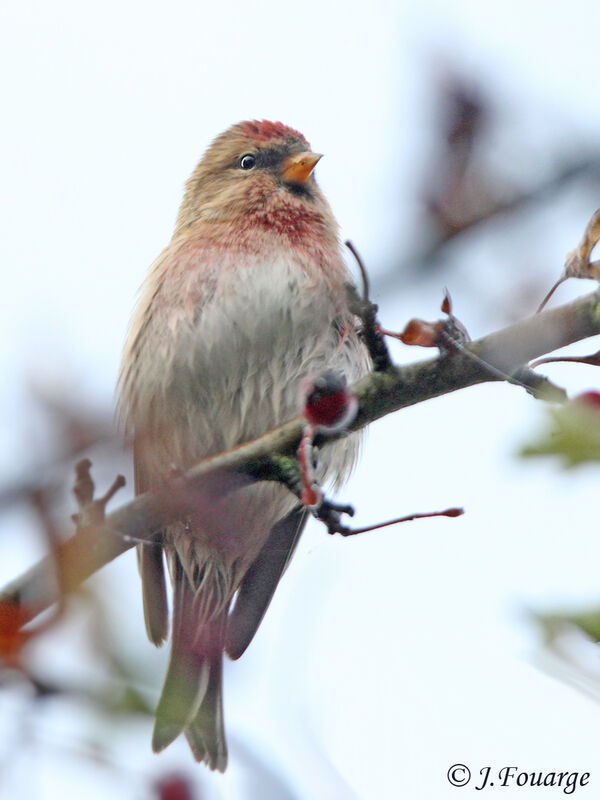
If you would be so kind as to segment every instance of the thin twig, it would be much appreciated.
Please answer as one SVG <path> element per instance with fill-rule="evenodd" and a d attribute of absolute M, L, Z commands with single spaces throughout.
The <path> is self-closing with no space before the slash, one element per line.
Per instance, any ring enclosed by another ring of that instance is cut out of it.
<path fill-rule="evenodd" d="M 377 285 L 380 292 L 398 291 L 398 276 L 414 274 L 431 268 L 443 253 L 445 249 L 461 236 L 494 221 L 498 217 L 521 212 L 523 208 L 546 201 L 571 181 L 583 179 L 597 182 L 600 176 L 600 156 L 596 153 L 592 153 L 587 157 L 565 164 L 547 179 L 530 189 L 517 194 L 507 200 L 499 200 L 475 212 L 470 218 L 459 225 L 445 230 L 427 242 L 416 252 L 400 264 L 394 263 L 385 274 L 378 277 Z"/>
<path fill-rule="evenodd" d="M 560 363 L 565 362 L 582 364 L 594 366 L 600 366 L 600 350 L 590 355 L 584 356 L 560 356 L 540 358 L 534 361 L 529 365 L 532 370 L 539 366 L 554 363 Z"/>
<path fill-rule="evenodd" d="M 541 302 L 536 311 L 536 313 L 541 313 L 558 287 L 564 282 L 566 281 L 568 276 L 563 275 L 556 281 L 547 293 Z"/>
<path fill-rule="evenodd" d="M 465 509 L 454 507 L 438 512 L 431 512 L 415 513 L 383 522 L 360 528 L 353 529 L 347 528 L 338 531 L 342 536 L 347 537 L 360 534 L 411 521 L 418 519 L 437 517 L 457 517 L 464 514 Z"/>
<path fill-rule="evenodd" d="M 347 285 L 348 302 L 351 309 L 363 322 L 363 338 L 369 352 L 375 371 L 384 372 L 392 368 L 393 363 L 383 336 L 381 335 L 377 317 L 378 306 L 371 302 L 369 295 L 370 290 L 368 273 L 361 257 L 351 241 L 347 240 L 345 244 L 351 252 L 356 260 L 362 276 L 363 290 L 362 298 L 359 297 L 354 286 L 350 284 Z"/>
<path fill-rule="evenodd" d="M 344 243 L 346 247 L 350 250 L 356 261 L 361 273 L 363 288 L 362 298 L 364 302 L 370 302 L 370 283 L 368 273 L 361 256 L 358 252 L 351 240 L 346 240 Z"/>

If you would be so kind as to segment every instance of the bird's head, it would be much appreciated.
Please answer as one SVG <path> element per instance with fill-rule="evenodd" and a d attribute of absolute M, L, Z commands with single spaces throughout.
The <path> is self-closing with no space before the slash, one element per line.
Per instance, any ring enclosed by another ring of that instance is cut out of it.
<path fill-rule="evenodd" d="M 311 152 L 310 146 L 301 133 L 279 122 L 249 121 L 234 125 L 214 140 L 186 184 L 186 191 L 178 217 L 176 232 L 200 221 L 228 221 L 258 213 L 297 208 L 301 210 L 311 206 L 318 210 L 320 206 L 328 207 L 312 173 L 322 155 Z"/>

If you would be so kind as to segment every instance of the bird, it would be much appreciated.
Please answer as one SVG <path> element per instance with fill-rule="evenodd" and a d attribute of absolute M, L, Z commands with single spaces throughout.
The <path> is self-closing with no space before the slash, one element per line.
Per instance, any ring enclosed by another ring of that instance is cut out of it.
<path fill-rule="evenodd" d="M 125 342 L 118 382 L 118 408 L 126 430 L 133 440 L 135 494 L 153 490 L 174 470 L 184 470 L 201 460 L 254 439 L 299 414 L 299 399 L 306 377 L 332 371 L 351 384 L 369 372 L 370 359 L 360 333 L 360 323 L 348 306 L 346 285 L 352 278 L 343 257 L 338 225 L 313 173 L 320 158 L 300 132 L 280 122 L 254 120 L 237 123 L 213 140 L 187 182 L 171 240 L 153 264 L 142 285 Z M 240 482 L 223 476 L 205 488 L 196 507 L 165 528 L 158 540 L 137 545 L 146 631 L 151 642 L 160 647 L 170 635 L 165 560 L 172 588 L 171 651 L 164 685 L 156 709 L 151 748 L 159 753 L 183 733 L 196 760 L 224 773 L 228 758 L 222 699 L 223 655 L 237 660 L 250 644 L 293 553 L 306 521 L 306 510 L 290 491 L 276 482 Z M 360 446 L 360 434 L 354 432 L 322 449 L 317 467 L 318 478 L 339 489 L 354 467 Z"/>

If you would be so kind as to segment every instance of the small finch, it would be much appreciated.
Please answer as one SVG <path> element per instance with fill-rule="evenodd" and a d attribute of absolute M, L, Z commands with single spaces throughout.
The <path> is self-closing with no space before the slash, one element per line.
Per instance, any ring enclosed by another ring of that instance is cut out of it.
<path fill-rule="evenodd" d="M 215 139 L 188 181 L 171 242 L 154 263 L 144 283 L 125 346 L 119 379 L 120 409 L 134 440 L 135 491 L 139 494 L 157 485 L 172 468 L 186 469 L 198 461 L 255 438 L 297 415 L 305 378 L 331 370 L 352 383 L 368 372 L 369 358 L 357 331 L 357 320 L 348 309 L 344 285 L 350 278 L 341 253 L 337 223 L 312 173 L 320 158 L 300 133 L 280 123 L 254 121 L 237 124 Z M 157 709 L 152 746 L 159 753 L 183 731 L 195 758 L 222 772 L 228 764 L 221 689 L 223 652 L 238 659 L 253 638 L 298 541 L 306 518 L 305 510 L 287 489 L 272 482 L 209 486 L 197 511 L 168 526 L 160 543 L 138 545 L 146 627 L 150 641 L 159 646 L 168 636 L 168 611 L 162 554 L 166 553 L 173 590 L 170 663 Z M 355 434 L 326 447 L 317 470 L 319 480 L 332 479 L 337 487 L 350 473 L 360 444 Z"/>

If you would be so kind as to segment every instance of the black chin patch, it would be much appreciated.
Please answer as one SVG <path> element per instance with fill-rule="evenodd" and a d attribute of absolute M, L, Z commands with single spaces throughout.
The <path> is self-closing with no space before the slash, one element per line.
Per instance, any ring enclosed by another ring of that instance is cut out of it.
<path fill-rule="evenodd" d="M 286 183 L 288 184 L 284 184 L 286 189 L 292 194 L 306 198 L 313 199 L 313 195 L 308 186 L 304 184 Z"/>

